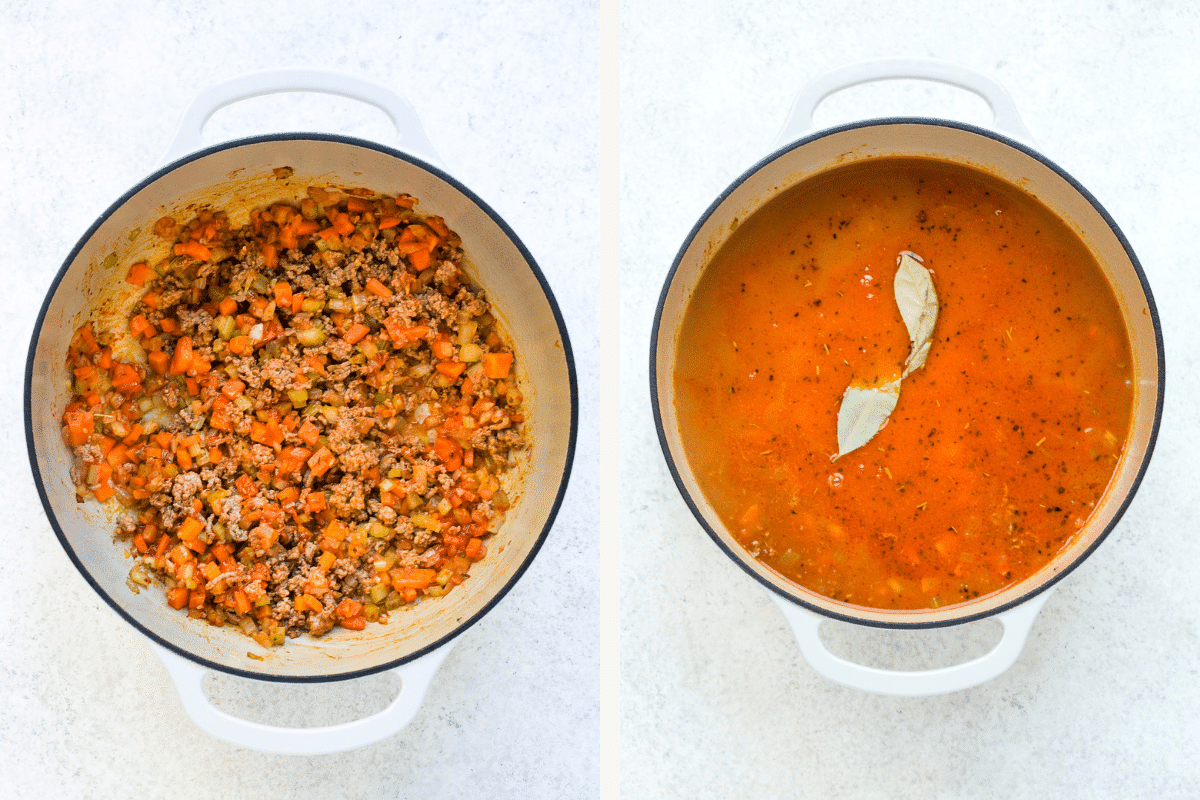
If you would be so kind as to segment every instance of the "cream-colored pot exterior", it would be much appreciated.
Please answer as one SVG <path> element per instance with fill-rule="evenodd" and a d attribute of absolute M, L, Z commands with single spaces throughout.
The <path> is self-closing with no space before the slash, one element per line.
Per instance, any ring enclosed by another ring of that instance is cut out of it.
<path fill-rule="evenodd" d="M 681 493 L 705 529 L 735 562 L 774 592 L 803 645 L 816 642 L 815 626 L 809 636 L 802 633 L 807 623 L 789 611 L 797 605 L 821 615 L 862 624 L 891 627 L 925 627 L 959 623 L 1004 611 L 1032 599 L 1080 563 L 1115 525 L 1140 480 L 1152 450 L 1162 405 L 1163 357 L 1157 314 L 1142 271 L 1123 236 L 1098 203 L 1063 171 L 1024 144 L 991 131 L 957 123 L 927 119 L 892 119 L 869 121 L 821 131 L 784 146 L 740 177 L 698 222 L 680 252 L 663 289 L 653 333 L 651 383 L 661 444 Z M 739 223 L 781 192 L 833 167 L 888 156 L 932 157 L 977 168 L 1006 181 L 1041 201 L 1069 224 L 1096 256 L 1116 294 L 1131 338 L 1135 386 L 1131 431 L 1114 478 L 1087 524 L 1070 545 L 1035 575 L 1002 591 L 967 602 L 934 609 L 896 611 L 855 606 L 832 600 L 787 580 L 750 556 L 726 529 L 707 500 L 688 463 L 680 437 L 673 383 L 679 329 L 695 286 L 712 254 L 722 245 Z M 826 81 L 822 88 L 801 93 L 802 119 L 825 94 L 851 84 Z M 1001 619 L 1007 629 L 1019 630 L 1022 643 L 1033 616 L 1025 615 L 1018 621 Z M 943 80 L 920 71 L 939 62 L 902 62 L 919 76 Z M 892 693 L 928 694 L 936 691 L 936 681 L 917 690 Z"/>
<path fill-rule="evenodd" d="M 569 472 L 576 432 L 576 383 L 566 330 L 548 285 L 530 254 L 504 222 L 476 196 L 440 169 L 391 148 L 343 137 L 294 134 L 236 141 L 193 154 L 152 175 L 112 206 L 80 241 L 55 280 L 36 326 L 27 369 L 26 428 L 35 477 L 50 519 L 71 559 L 110 605 L 157 644 L 197 664 L 252 678 L 300 681 L 345 679 L 394 667 L 437 649 L 484 614 L 515 583 L 539 548 L 558 509 Z M 231 210 L 233 224 L 244 223 L 247 210 L 274 201 L 297 202 L 310 185 L 362 187 L 384 194 L 408 193 L 419 199 L 418 211 L 440 215 L 461 235 L 473 279 L 486 290 L 497 316 L 515 344 L 517 376 L 525 396 L 529 449 L 517 483 L 515 503 L 497 535 L 488 542 L 488 557 L 474 565 L 469 579 L 445 597 L 396 610 L 387 625 L 374 624 L 359 632 L 339 629 L 320 639 L 302 636 L 281 647 L 263 651 L 231 627 L 213 628 L 169 608 L 159 587 L 134 594 L 126 584 L 131 564 L 122 545 L 112 541 L 113 520 L 95 501 L 77 504 L 70 474 L 71 454 L 62 439 L 60 416 L 71 394 L 64 360 L 73 331 L 103 302 L 128 289 L 122 279 L 133 260 L 163 255 L 167 245 L 150 232 L 155 221 L 166 214 L 186 219 L 201 203 Z M 280 180 L 272 170 L 287 166 L 294 173 Z M 116 266 L 103 267 L 107 255 L 117 254 Z M 247 658 L 248 649 L 262 655 L 262 661 Z"/>

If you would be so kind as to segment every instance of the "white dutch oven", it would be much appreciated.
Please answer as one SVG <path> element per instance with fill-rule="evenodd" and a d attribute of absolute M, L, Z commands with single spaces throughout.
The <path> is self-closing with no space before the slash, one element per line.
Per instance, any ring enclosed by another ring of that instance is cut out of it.
<path fill-rule="evenodd" d="M 651 349 L 651 389 L 660 443 L 677 486 L 701 525 L 728 556 L 767 588 L 793 629 L 805 659 L 819 674 L 845 685 L 872 692 L 899 695 L 931 695 L 964 689 L 997 677 L 1015 662 L 1037 615 L 1057 582 L 1086 558 L 1117 523 L 1140 482 L 1152 452 L 1162 410 L 1164 363 L 1161 332 L 1152 296 L 1139 263 L 1113 220 L 1083 186 L 1031 147 L 1031 139 L 1006 91 L 987 77 L 944 62 L 919 59 L 890 59 L 850 65 L 817 78 L 800 93 L 773 152 L 737 179 L 705 212 L 682 246 L 665 283 L 657 310 Z M 1113 480 L 1082 532 L 1037 574 L 1002 591 L 967 602 L 936 609 L 893 611 L 842 604 L 792 583 L 756 561 L 730 536 L 700 488 L 683 451 L 675 405 L 673 378 L 679 330 L 688 302 L 711 254 L 721 246 L 735 225 L 782 191 L 831 167 L 883 155 L 933 157 L 976 167 L 1017 186 L 1053 210 L 1075 230 L 1097 258 L 1117 297 L 1131 338 L 1135 385 L 1131 430 Z M 828 651 L 818 633 L 823 621 L 830 618 L 879 628 L 914 629 L 953 625 L 984 618 L 999 620 L 1005 630 L 999 643 L 987 654 L 965 663 L 933 670 L 897 671 L 874 668 L 842 659 Z M 994 113 L 994 130 L 929 118 L 876 119 L 812 132 L 812 111 L 833 92 L 866 82 L 902 78 L 927 79 L 963 87 L 983 97 Z"/>
<path fill-rule="evenodd" d="M 266 751 L 296 754 L 328 753 L 362 746 L 396 733 L 414 717 L 436 671 L 458 635 L 496 604 L 529 565 L 549 530 L 564 493 L 573 455 L 577 420 L 576 378 L 565 325 L 547 282 L 528 251 L 500 216 L 443 169 L 410 104 L 385 87 L 340 74 L 299 70 L 281 70 L 248 75 L 205 91 L 186 111 L 159 169 L 130 190 L 103 214 L 75 246 L 51 286 L 35 326 L 26 371 L 26 435 L 37 488 L 56 534 L 83 576 L 118 614 L 149 638 L 173 678 L 188 713 L 205 731 L 235 744 Z M 70 393 L 64 357 L 74 330 L 121 288 L 128 265 L 166 247 L 150 232 L 155 221 L 166 214 L 187 219 L 188 209 L 205 203 L 241 212 L 278 200 L 297 201 L 314 180 L 324 185 L 362 186 L 386 194 L 406 192 L 419 199 L 418 211 L 440 215 L 461 235 L 475 281 L 485 289 L 497 315 L 516 345 L 518 377 L 525 394 L 529 448 L 514 506 L 469 579 L 446 597 L 397 610 L 387 625 L 372 624 L 359 633 L 340 629 L 319 640 L 304 636 L 266 651 L 230 627 L 215 628 L 168 608 L 160 588 L 133 594 L 126 584 L 130 563 L 112 537 L 113 521 L 95 501 L 77 504 L 70 474 L 71 454 L 62 439 L 60 417 Z M 383 712 L 355 722 L 316 729 L 281 729 L 242 720 L 216 709 L 202 691 L 201 679 L 210 669 L 261 681 L 315 682 L 345 680 L 390 669 L 402 678 L 400 694 Z M 338 94 L 378 106 L 396 126 L 403 151 L 348 137 L 297 133 L 243 139 L 198 150 L 201 130 L 214 111 L 239 99 L 281 91 L 311 91 Z M 286 166 L 295 170 L 291 178 L 278 179 L 272 170 Z M 115 266 L 103 266 L 111 253 L 118 255 Z M 262 661 L 248 658 L 247 651 L 262 653 Z"/>

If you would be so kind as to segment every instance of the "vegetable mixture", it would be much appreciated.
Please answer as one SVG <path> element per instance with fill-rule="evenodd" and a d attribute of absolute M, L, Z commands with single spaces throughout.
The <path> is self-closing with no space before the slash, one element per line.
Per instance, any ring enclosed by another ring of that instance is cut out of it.
<path fill-rule="evenodd" d="M 153 232 L 173 243 L 173 255 L 158 265 L 133 264 L 125 281 L 145 291 L 128 318 L 128 334 L 145 355 L 126 362 L 113 354 L 130 352 L 124 332 L 100 330 L 89 321 L 77 330 L 67 355 L 74 395 L 63 415 L 64 435 L 76 454 L 74 477 L 80 499 L 117 500 L 125 509 L 116 529 L 134 556 L 130 587 L 163 584 L 169 605 L 215 625 L 236 625 L 266 648 L 306 632 L 319 637 L 338 625 L 358 631 L 404 605 L 445 594 L 466 579 L 510 502 L 500 482 L 523 450 L 521 394 L 513 377 L 513 358 L 482 293 L 464 277 L 461 239 L 438 217 L 419 214 L 414 197 L 312 188 L 298 205 L 279 204 L 251 213 L 248 225 L 235 229 L 221 210 L 203 209 L 185 223 L 160 218 Z"/>

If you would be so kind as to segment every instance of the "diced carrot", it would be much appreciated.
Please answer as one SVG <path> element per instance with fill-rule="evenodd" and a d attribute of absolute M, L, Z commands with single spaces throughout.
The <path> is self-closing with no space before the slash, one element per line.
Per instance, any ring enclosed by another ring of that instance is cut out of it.
<path fill-rule="evenodd" d="M 178 332 L 180 328 L 178 321 L 173 318 L 168 317 L 161 320 L 159 325 L 163 332 L 173 333 Z"/>
<path fill-rule="evenodd" d="M 447 360 L 453 357 L 455 351 L 454 346 L 447 334 L 443 333 L 437 336 L 431 347 L 434 356 L 441 360 Z"/>
<path fill-rule="evenodd" d="M 156 374 L 160 375 L 164 375 L 168 372 L 171 358 L 168 354 L 162 351 L 154 351 L 147 354 L 149 364 Z"/>
<path fill-rule="evenodd" d="M 425 589 L 432 585 L 438 573 L 433 569 L 406 567 L 401 567 L 391 570 L 390 577 L 392 587 L 398 590 L 404 588 Z"/>
<path fill-rule="evenodd" d="M 285 437 L 279 421 L 275 419 L 269 419 L 265 424 L 265 434 L 262 443 L 272 447 L 276 447 L 282 443 Z"/>
<path fill-rule="evenodd" d="M 258 490 L 258 486 L 254 479 L 248 475 L 243 473 L 234 482 L 235 488 L 242 497 L 248 498 L 254 496 Z"/>
<path fill-rule="evenodd" d="M 418 250 L 408 255 L 408 260 L 414 271 L 421 272 L 429 267 L 431 260 L 428 250 Z"/>
<path fill-rule="evenodd" d="M 213 581 L 222 573 L 222 569 L 217 561 L 209 561 L 201 566 L 201 572 L 208 581 Z"/>
<path fill-rule="evenodd" d="M 209 423 L 214 429 L 225 432 L 232 432 L 234 428 L 233 422 L 229 415 L 232 402 L 226 395 L 222 394 L 214 398 L 209 419 Z"/>
<path fill-rule="evenodd" d="M 370 331 L 368 327 L 360 323 L 355 322 L 347 330 L 343 338 L 349 343 L 354 344 L 362 340 Z"/>
<path fill-rule="evenodd" d="M 485 375 L 489 378 L 496 380 L 505 379 L 509 374 L 513 359 L 513 354 L 506 352 L 493 352 L 483 354 L 482 363 Z"/>
<path fill-rule="evenodd" d="M 242 589 L 239 588 L 234 590 L 233 594 L 234 598 L 234 606 L 237 613 L 243 615 L 247 614 L 251 611 L 252 606 L 246 594 Z"/>
<path fill-rule="evenodd" d="M 96 340 L 92 331 L 91 323 L 89 322 L 82 326 L 78 332 L 84 346 L 84 352 L 90 354 L 98 352 L 100 347 Z"/>
<path fill-rule="evenodd" d="M 366 619 L 361 614 L 343 619 L 339 622 L 341 626 L 350 630 L 359 631 L 363 630 L 366 625 Z"/>
<path fill-rule="evenodd" d="M 327 506 L 327 500 L 325 494 L 319 491 L 314 491 L 309 494 L 306 501 L 306 509 L 313 514 L 324 510 Z"/>
<path fill-rule="evenodd" d="M 184 375 L 191 366 L 194 356 L 191 336 L 182 336 L 177 341 L 170 365 L 170 373 L 178 375 Z"/>
<path fill-rule="evenodd" d="M 179 610 L 185 607 L 188 603 L 190 593 L 186 586 L 178 585 L 167 591 L 168 603 L 173 609 Z"/>
<path fill-rule="evenodd" d="M 373 277 L 368 279 L 365 285 L 365 289 L 369 292 L 377 296 L 384 298 L 392 297 L 393 291 L 376 278 Z"/>
<path fill-rule="evenodd" d="M 308 460 L 308 465 L 312 473 L 316 477 L 320 477 L 332 467 L 336 461 L 336 459 L 328 448 L 322 447 Z"/>
<path fill-rule="evenodd" d="M 183 253 L 198 261 L 207 261 L 211 256 L 211 252 L 209 248 L 195 241 L 189 241 L 183 244 Z"/>
<path fill-rule="evenodd" d="M 318 612 L 322 610 L 322 603 L 310 594 L 303 594 L 294 601 L 293 606 L 295 610 L 300 612 L 311 611 Z"/>
<path fill-rule="evenodd" d="M 196 539 L 204 530 L 204 526 L 202 522 L 194 517 L 188 516 L 180 525 L 177 532 L 178 538 L 183 541 L 188 541 Z"/>
<path fill-rule="evenodd" d="M 474 561 L 480 560 L 486 553 L 486 547 L 480 538 L 471 538 L 468 542 L 464 549 L 464 555 L 468 558 Z"/>
<path fill-rule="evenodd" d="M 140 423 L 136 423 L 131 426 L 129 433 L 122 439 L 123 443 L 130 446 L 134 445 L 141 436 L 144 430 L 143 426 Z"/>
<path fill-rule="evenodd" d="M 325 536 L 338 542 L 345 540 L 351 534 L 346 525 L 336 518 L 326 526 L 323 532 Z"/>
<path fill-rule="evenodd" d="M 318 569 L 327 572 L 335 563 L 337 557 L 331 552 L 323 552 L 318 558 L 317 565 Z"/>
<path fill-rule="evenodd" d="M 193 465 L 192 459 L 189 453 L 185 449 L 181 448 L 175 452 L 177 466 L 183 471 L 187 471 L 191 469 Z"/>
<path fill-rule="evenodd" d="M 253 348 L 252 342 L 248 336 L 242 335 L 232 337 L 228 344 L 229 351 L 235 355 L 243 355 L 249 353 Z"/>
<path fill-rule="evenodd" d="M 302 441 L 311 447 L 315 447 L 319 439 L 321 429 L 310 420 L 305 420 L 298 430 L 298 435 Z"/>
<path fill-rule="evenodd" d="M 461 375 L 466 367 L 466 363 L 455 361 L 441 361 L 436 366 L 437 371 L 443 375 L 453 379 Z"/>
<path fill-rule="evenodd" d="M 291 286 L 285 281 L 280 281 L 274 284 L 273 291 L 276 305 L 291 309 L 293 295 Z"/>
<path fill-rule="evenodd" d="M 143 335 L 154 336 L 156 332 L 155 328 L 148 320 L 144 314 L 139 314 L 130 319 L 130 332 L 135 338 Z"/>
<path fill-rule="evenodd" d="M 230 571 L 236 568 L 236 564 L 231 558 L 233 550 L 229 544 L 221 543 L 212 547 L 212 554 L 221 565 L 223 571 Z"/>
<path fill-rule="evenodd" d="M 440 216 L 429 216 L 425 221 L 427 225 L 431 228 L 444 240 L 450 237 L 450 230 Z"/>
<path fill-rule="evenodd" d="M 379 230 L 383 230 L 396 227 L 398 225 L 403 221 L 398 217 L 392 216 L 384 216 L 380 218 L 377 226 Z"/>
<path fill-rule="evenodd" d="M 85 444 L 94 431 L 94 414 L 89 411 L 79 410 L 63 415 L 68 429 L 70 445 L 77 447 Z"/>
<path fill-rule="evenodd" d="M 131 365 L 123 363 L 118 363 L 113 367 L 111 378 L 114 389 L 123 394 L 132 394 L 141 390 L 140 377 L 137 372 Z"/>
<path fill-rule="evenodd" d="M 132 265 L 126 278 L 126 282 L 137 287 L 142 287 L 149 274 L 149 266 L 144 262 L 139 262 Z"/>
<path fill-rule="evenodd" d="M 457 456 L 461 456 L 462 448 L 457 442 L 450 438 L 445 436 L 439 436 L 433 446 L 435 452 L 440 460 L 444 462 L 451 460 Z"/>
<path fill-rule="evenodd" d="M 233 316 L 237 310 L 237 303 L 232 296 L 226 296 L 218 303 L 218 309 L 221 315 L 228 316 Z"/>

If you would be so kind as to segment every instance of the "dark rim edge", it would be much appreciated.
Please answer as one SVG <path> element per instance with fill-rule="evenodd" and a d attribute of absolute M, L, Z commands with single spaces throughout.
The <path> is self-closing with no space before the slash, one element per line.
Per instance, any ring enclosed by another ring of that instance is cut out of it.
<path fill-rule="evenodd" d="M 946 627 L 985 619 L 1013 608 L 1051 588 L 1088 558 L 1117 525 L 1134 497 L 1150 464 L 1162 418 L 1166 380 L 1164 343 L 1160 319 L 1146 275 L 1128 240 L 1109 213 L 1089 191 L 1057 164 L 1027 145 L 990 129 L 950 120 L 916 117 L 886 117 L 849 123 L 813 132 L 768 154 L 738 176 L 705 210 L 686 236 L 664 280 L 652 323 L 649 368 L 650 397 L 657 436 L 670 473 L 678 491 L 693 515 L 717 546 L 741 569 L 776 595 L 824 617 L 868 627 L 909 630 Z M 1117 239 L 1133 266 L 1146 298 L 1156 342 L 1158 379 L 1154 418 L 1144 455 L 1128 491 L 1108 524 L 1087 548 L 1069 564 L 1038 586 L 995 608 L 947 620 L 906 622 L 866 619 L 825 609 L 783 590 L 754 571 L 727 545 L 707 522 L 684 484 L 666 438 L 659 399 L 657 358 L 664 307 L 676 274 L 685 254 L 706 222 L 732 193 L 754 174 L 770 163 L 813 141 L 855 129 L 890 125 L 928 125 L 958 129 L 988 138 L 1017 150 L 1053 171 L 1081 195 L 1100 215 Z"/>
<path fill-rule="evenodd" d="M 476 623 L 506 595 L 528 568 L 544 543 L 561 507 L 571 474 L 578 434 L 578 384 L 572 349 L 563 315 L 542 270 L 524 243 L 498 213 L 466 186 L 440 168 L 400 150 L 356 137 L 319 133 L 289 133 L 241 138 L 200 149 L 158 169 L 125 192 L 100 215 L 72 248 L 48 288 L 34 325 L 27 356 L 24 385 L 24 419 L 27 449 L 36 489 L 50 524 L 72 563 L 93 589 L 119 616 L 155 643 L 195 663 L 220 672 L 258 681 L 289 683 L 317 683 L 349 680 L 391 670 L 442 647 Z M 120 207 L 141 190 L 181 166 L 220 151 L 269 142 L 298 140 L 332 142 L 365 148 L 398 158 L 432 174 L 454 187 L 484 212 L 516 247 L 534 275 L 553 314 L 561 341 L 568 372 L 570 403 L 570 431 L 560 483 L 546 520 L 531 550 L 514 573 L 477 613 L 455 626 L 451 632 L 413 653 L 375 667 L 327 675 L 273 675 L 238 669 L 202 658 L 164 639 L 137 621 L 108 595 L 86 568 L 67 540 L 58 522 L 45 489 L 35 447 L 31 401 L 34 364 L 38 340 L 50 305 L 72 262 L 101 225 Z"/>

